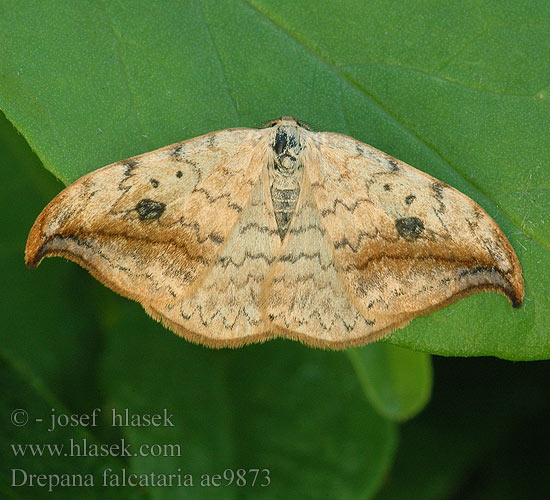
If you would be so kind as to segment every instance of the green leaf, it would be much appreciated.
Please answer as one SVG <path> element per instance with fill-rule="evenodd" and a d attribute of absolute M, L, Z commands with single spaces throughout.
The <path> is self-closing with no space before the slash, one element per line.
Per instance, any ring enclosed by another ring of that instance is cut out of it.
<path fill-rule="evenodd" d="M 102 487 L 102 471 L 108 467 L 120 474 L 120 464 L 114 458 L 89 455 L 84 452 L 100 444 L 86 428 L 57 424 L 57 417 L 71 414 L 24 365 L 9 360 L 0 352 L 0 375 L 3 385 L 3 396 L 0 404 L 5 420 L 0 432 L 2 468 L 0 491 L 2 498 L 19 499 L 47 499 L 53 496 L 57 499 L 73 499 L 77 490 L 78 498 L 89 499 L 103 498 L 110 499 L 119 498 L 119 491 Z M 97 426 L 102 423 L 97 419 Z"/>
<path fill-rule="evenodd" d="M 87 407 L 87 401 L 98 388 L 93 375 L 99 358 L 102 338 L 97 334 L 98 320 L 95 307 L 90 299 L 88 274 L 75 266 L 69 266 L 61 260 L 52 260 L 51 265 L 45 266 L 33 274 L 26 267 L 24 261 L 24 251 L 27 234 L 37 214 L 49 200 L 63 186 L 45 173 L 36 157 L 29 150 L 24 141 L 4 118 L 0 117 L 0 211 L 3 215 L 3 222 L 0 228 L 0 271 L 2 278 L 2 299 L 0 303 L 0 315 L 2 322 L 0 333 L 1 352 L 14 362 L 25 364 L 32 375 L 38 378 L 55 394 L 71 398 L 71 406 L 78 408 Z"/>
<path fill-rule="evenodd" d="M 360 348 L 352 349 L 347 351 L 369 401 L 376 407 L 379 413 L 393 420 L 405 420 L 411 418 L 424 408 L 430 398 L 432 385 L 432 373 L 430 355 L 378 342 Z"/>
<path fill-rule="evenodd" d="M 370 498 L 386 473 L 394 450 L 396 437 L 394 424 L 380 416 L 366 401 L 354 372 L 344 356 L 309 348 L 287 341 L 277 341 L 235 350 L 208 350 L 188 343 L 165 331 L 158 325 L 147 324 L 138 305 L 124 304 L 121 314 L 111 325 L 104 373 L 105 389 L 114 408 L 129 408 L 130 414 L 161 413 L 165 407 L 173 416 L 172 425 L 146 428 L 134 427 L 123 429 L 128 440 L 136 446 L 142 443 L 180 443 L 181 457 L 131 458 L 132 470 L 147 472 L 152 470 L 172 472 L 179 467 L 195 479 L 189 498 L 219 498 L 220 488 L 199 487 L 202 474 L 223 474 L 225 469 L 269 469 L 270 487 L 222 488 L 224 498 L 285 498 L 316 499 L 322 497 L 343 499 Z M 155 491 L 155 498 L 174 498 L 168 492 Z"/>
<path fill-rule="evenodd" d="M 66 183 L 102 165 L 216 129 L 239 125 L 256 126 L 276 116 L 291 114 L 311 123 L 317 129 L 345 132 L 426 171 L 471 196 L 491 214 L 507 234 L 522 263 L 527 293 L 524 307 L 513 311 L 504 298 L 495 294 L 476 295 L 418 320 L 390 337 L 390 342 L 417 350 L 448 355 L 491 355 L 512 359 L 533 359 L 550 357 L 550 334 L 545 321 L 550 306 L 550 274 L 540 271 L 550 266 L 548 207 L 550 137 L 546 132 L 550 106 L 547 76 L 550 68 L 550 3 L 541 1 L 492 1 L 476 4 L 450 2 L 409 2 L 398 7 L 386 2 L 292 2 L 288 0 L 192 1 L 165 4 L 142 1 L 56 2 L 56 8 L 38 0 L 0 0 L 0 107 L 23 134 L 48 168 Z"/>

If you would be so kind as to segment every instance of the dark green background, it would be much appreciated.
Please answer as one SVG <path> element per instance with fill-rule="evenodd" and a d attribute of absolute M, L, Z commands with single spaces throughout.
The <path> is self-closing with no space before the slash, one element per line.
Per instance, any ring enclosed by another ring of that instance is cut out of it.
<path fill-rule="evenodd" d="M 0 108 L 22 136 L 3 118 L 0 124 L 3 320 L 0 357 L 4 386 L 0 492 L 8 498 L 51 498 L 42 488 L 9 488 L 11 467 L 36 472 L 99 472 L 107 466 L 141 472 L 182 470 L 194 474 L 222 472 L 225 468 L 270 467 L 272 482 L 268 488 L 117 489 L 56 489 L 56 498 L 283 498 L 475 499 L 544 497 L 548 462 L 543 449 L 548 409 L 547 363 L 512 363 L 489 358 L 469 359 L 436 358 L 432 402 L 421 415 L 401 425 L 424 408 L 433 390 L 430 353 L 458 356 L 493 356 L 521 361 L 549 358 L 550 172 L 549 97 L 550 4 L 540 1 L 441 2 L 264 1 L 34 1 L 0 0 Z M 344 132 L 383 150 L 447 182 L 475 199 L 495 218 L 513 244 L 524 269 L 526 300 L 521 310 L 513 310 L 502 295 L 477 294 L 421 319 L 379 343 L 344 353 L 323 352 L 282 340 L 233 351 L 211 351 L 186 343 L 151 321 L 139 307 L 106 290 L 75 265 L 53 258 L 31 273 L 22 264 L 27 230 L 42 208 L 64 186 L 40 166 L 40 162 L 65 184 L 102 165 L 212 130 L 233 126 L 257 126 L 279 115 L 294 115 L 318 129 Z M 96 429 L 71 428 L 49 433 L 36 421 L 17 429 L 9 421 L 13 408 L 25 408 L 33 419 L 51 412 L 87 412 L 96 407 L 149 413 L 166 408 L 175 415 L 175 428 L 116 429 L 105 420 Z M 181 443 L 180 458 L 14 458 L 9 443 L 65 442 L 84 437 L 94 442 Z"/>

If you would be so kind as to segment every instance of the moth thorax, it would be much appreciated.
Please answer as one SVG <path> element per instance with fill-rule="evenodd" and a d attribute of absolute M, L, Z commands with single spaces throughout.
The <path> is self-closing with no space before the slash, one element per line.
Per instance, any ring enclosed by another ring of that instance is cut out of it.
<path fill-rule="evenodd" d="M 300 167 L 301 162 L 300 160 L 301 154 L 304 148 L 304 139 L 303 135 L 298 127 L 289 125 L 278 126 L 274 131 L 274 137 L 271 145 L 274 153 L 274 169 L 286 176 L 292 176 Z"/>

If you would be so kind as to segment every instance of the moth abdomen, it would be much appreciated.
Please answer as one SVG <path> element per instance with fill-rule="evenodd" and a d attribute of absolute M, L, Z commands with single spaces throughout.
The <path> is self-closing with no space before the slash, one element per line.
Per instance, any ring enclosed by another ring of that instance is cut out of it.
<path fill-rule="evenodd" d="M 299 187 L 295 187 L 294 189 L 278 189 L 272 185 L 271 192 L 272 202 L 274 213 L 278 228 L 279 235 L 282 241 L 285 236 L 293 216 L 300 191 Z"/>

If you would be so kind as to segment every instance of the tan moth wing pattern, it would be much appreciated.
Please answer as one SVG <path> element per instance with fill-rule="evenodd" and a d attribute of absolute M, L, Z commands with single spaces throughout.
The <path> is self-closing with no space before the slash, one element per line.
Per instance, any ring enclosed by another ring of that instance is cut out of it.
<path fill-rule="evenodd" d="M 474 201 L 449 186 L 369 146 L 341 134 L 311 131 L 291 117 L 282 117 L 262 129 L 229 129 L 202 136 L 99 169 L 79 179 L 59 194 L 38 217 L 28 237 L 26 263 L 35 268 L 44 256 L 61 255 L 77 262 L 114 291 L 139 302 L 155 318 L 184 338 L 213 347 L 236 346 L 280 336 L 296 339 L 313 346 L 343 348 L 375 340 L 415 318 L 476 291 L 495 291 L 506 295 L 515 307 L 522 303 L 524 292 L 520 266 L 514 251 L 498 226 Z"/>
<path fill-rule="evenodd" d="M 270 210 L 266 206 L 267 170 L 258 178 L 249 200 L 225 245 L 217 255 L 208 273 L 200 283 L 195 293 L 172 304 L 157 303 L 145 308 L 152 316 L 162 321 L 165 325 L 191 339 L 210 346 L 229 345 L 239 345 L 259 339 L 265 334 L 266 328 L 260 309 L 259 302 L 262 287 L 269 269 L 275 259 L 280 243 L 275 220 Z"/>
<path fill-rule="evenodd" d="M 334 262 L 348 291 L 348 297 L 364 317 L 372 320 L 375 338 L 406 324 L 414 317 L 431 311 L 476 291 L 495 291 L 505 294 L 515 307 L 521 304 L 524 292 L 519 262 L 511 246 L 498 226 L 482 208 L 460 192 L 424 173 L 369 146 L 341 134 L 319 133 L 313 135 L 318 147 L 319 160 L 311 162 L 311 176 L 315 200 L 332 245 Z"/>
<path fill-rule="evenodd" d="M 199 276 L 207 271 L 250 196 L 254 183 L 259 162 L 253 160 L 253 152 L 260 135 L 254 129 L 236 129 L 210 134 L 104 167 L 80 178 L 60 193 L 44 210 L 37 219 L 29 235 L 26 251 L 26 262 L 34 268 L 44 256 L 59 255 L 75 261 L 87 269 L 98 279 L 117 292 L 145 305 L 156 302 L 169 303 L 190 293 Z"/>

